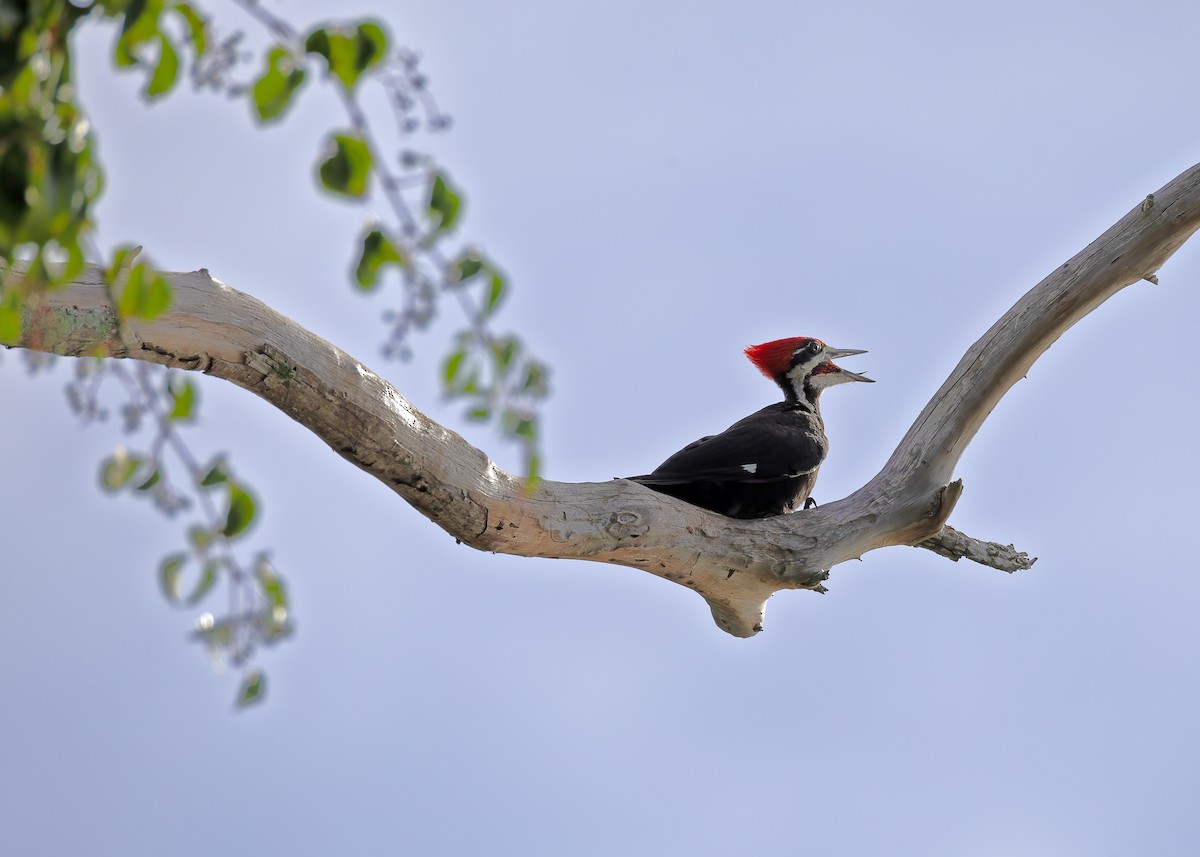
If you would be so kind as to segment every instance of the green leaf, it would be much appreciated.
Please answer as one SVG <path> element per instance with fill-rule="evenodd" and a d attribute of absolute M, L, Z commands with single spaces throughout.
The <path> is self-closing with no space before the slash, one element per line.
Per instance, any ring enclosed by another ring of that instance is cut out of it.
<path fill-rule="evenodd" d="M 536 436 L 536 422 L 532 417 L 526 416 L 518 418 L 513 429 L 513 434 L 517 437 L 527 441 L 533 441 Z"/>
<path fill-rule="evenodd" d="M 524 486 L 527 495 L 533 495 L 536 491 L 542 479 L 541 474 L 541 460 L 539 454 L 532 453 L 528 456 L 526 469 L 527 473 Z"/>
<path fill-rule="evenodd" d="M 388 50 L 388 36 L 381 25 L 372 21 L 364 21 L 358 25 L 355 37 L 357 44 L 357 56 L 363 70 L 382 61 Z"/>
<path fill-rule="evenodd" d="M 381 269 L 388 265 L 395 265 L 408 268 L 408 261 L 395 244 L 380 229 L 373 229 L 364 236 L 362 251 L 355 272 L 355 277 L 358 284 L 364 290 L 375 288 Z"/>
<path fill-rule="evenodd" d="M 371 153 L 365 142 L 359 136 L 343 135 L 337 134 L 330 138 L 332 153 L 319 165 L 319 175 L 322 185 L 328 190 L 336 194 L 351 197 L 360 197 L 365 195 L 373 163 Z"/>
<path fill-rule="evenodd" d="M 491 408 L 484 406 L 469 409 L 466 414 L 467 419 L 476 422 L 485 422 L 491 418 Z"/>
<path fill-rule="evenodd" d="M 81 273 L 85 265 L 85 257 L 82 249 L 77 239 L 72 238 L 60 245 L 60 249 L 66 253 L 65 261 L 55 269 L 53 282 L 60 284 L 69 283 Z"/>
<path fill-rule="evenodd" d="M 136 487 L 136 491 L 147 491 L 151 489 L 161 481 L 161 471 L 157 467 L 143 482 Z"/>
<path fill-rule="evenodd" d="M 489 288 L 482 311 L 485 318 L 493 314 L 497 308 L 505 292 L 505 280 L 503 276 L 492 267 Z"/>
<path fill-rule="evenodd" d="M 331 45 L 332 37 L 332 31 L 325 27 L 320 27 L 311 31 L 306 37 L 304 47 L 305 52 L 318 55 L 326 59 L 327 64 L 332 53 Z"/>
<path fill-rule="evenodd" d="M 536 415 L 529 411 L 515 408 L 507 408 L 501 413 L 500 428 L 503 434 L 514 439 L 520 439 L 530 445 L 536 440 L 537 430 Z"/>
<path fill-rule="evenodd" d="M 144 300 L 146 291 L 145 280 L 145 268 L 141 265 L 134 265 L 129 271 L 125 284 L 118 301 L 118 311 L 123 318 L 136 315 Z"/>
<path fill-rule="evenodd" d="M 437 217 L 436 231 L 441 232 L 450 230 L 457 219 L 461 205 L 461 198 L 445 180 L 440 173 L 435 178 L 431 190 L 428 206 L 428 215 L 432 218 Z"/>
<path fill-rule="evenodd" d="M 282 578 L 276 573 L 271 565 L 264 556 L 260 556 L 256 564 L 255 573 L 264 594 L 272 608 L 272 612 L 277 616 L 282 609 L 285 619 L 288 605 L 286 586 Z"/>
<path fill-rule="evenodd" d="M 162 314 L 169 306 L 171 301 L 171 288 L 168 282 L 161 274 L 152 271 L 147 274 L 146 295 L 138 312 L 141 317 L 148 320 L 156 318 Z"/>
<path fill-rule="evenodd" d="M 281 116 L 291 105 L 294 94 L 303 83 L 306 76 L 305 70 L 297 64 L 291 52 L 277 45 L 269 51 L 266 58 L 266 69 L 252 87 L 252 100 L 260 122 L 269 122 Z"/>
<path fill-rule="evenodd" d="M 548 391 L 547 373 L 543 364 L 531 359 L 526 365 L 526 371 L 521 390 L 536 396 L 544 396 Z"/>
<path fill-rule="evenodd" d="M 213 587 L 217 580 L 217 574 L 220 564 L 219 560 L 211 559 L 204 563 L 200 578 L 191 593 L 187 597 L 186 602 L 189 606 L 194 605 L 203 599 Z"/>
<path fill-rule="evenodd" d="M 256 510 L 256 505 L 250 494 L 240 487 L 230 483 L 229 507 L 226 518 L 226 523 L 222 531 L 226 537 L 232 538 L 244 532 L 253 522 Z"/>
<path fill-rule="evenodd" d="M 142 248 L 128 245 L 121 245 L 114 252 L 112 262 L 105 272 L 105 281 L 110 285 L 115 285 L 122 271 L 134 260 Z"/>
<path fill-rule="evenodd" d="M 169 420 L 186 420 L 191 418 L 196 400 L 195 386 L 189 380 L 183 379 L 181 385 L 172 383 L 167 386 L 173 401 L 172 409 L 169 415 Z"/>
<path fill-rule="evenodd" d="M 211 466 L 200 482 L 201 487 L 210 488 L 227 482 L 229 478 L 223 459 L 218 458 Z"/>
<path fill-rule="evenodd" d="M 139 60 L 135 53 L 138 48 L 159 33 L 159 19 L 163 6 L 162 0 L 131 0 L 126 9 L 121 33 L 118 38 L 114 52 L 114 61 L 120 67 L 130 67 L 138 64 Z"/>
<path fill-rule="evenodd" d="M 212 543 L 216 536 L 216 532 L 198 525 L 189 528 L 188 533 L 189 540 L 197 551 L 203 553 Z"/>
<path fill-rule="evenodd" d="M 510 336 L 498 339 L 492 343 L 492 351 L 499 375 L 507 374 L 513 363 L 513 359 L 518 351 L 519 345 L 516 339 Z"/>
<path fill-rule="evenodd" d="M 100 474 L 101 487 L 106 491 L 115 492 L 126 486 L 130 481 L 141 465 L 143 460 L 141 457 L 129 454 L 125 449 L 121 448 L 102 462 Z"/>
<path fill-rule="evenodd" d="M 236 708 L 243 709 L 263 700 L 266 688 L 266 676 L 261 670 L 253 670 L 244 677 L 238 693 Z"/>
<path fill-rule="evenodd" d="M 123 290 L 118 301 L 118 310 L 123 317 L 137 317 L 148 320 L 156 318 L 169 307 L 171 298 L 170 286 L 162 275 L 142 263 L 137 263 L 131 268 Z"/>
<path fill-rule="evenodd" d="M 20 338 L 21 331 L 20 314 L 10 306 L 0 306 L 0 344 L 15 345 Z"/>
<path fill-rule="evenodd" d="M 327 67 L 333 72 L 331 58 L 333 53 L 332 44 L 336 31 L 322 26 L 311 31 L 305 39 L 304 47 L 305 53 L 319 55 L 326 60 Z"/>
<path fill-rule="evenodd" d="M 24 282 L 32 284 L 36 287 L 48 285 L 52 282 L 52 277 L 46 263 L 45 245 L 39 245 L 35 255 L 28 265 L 23 278 Z"/>
<path fill-rule="evenodd" d="M 60 280 L 64 282 L 71 281 L 81 274 L 86 264 L 86 259 L 83 249 L 78 240 L 72 240 L 66 246 L 67 260 L 59 274 Z"/>
<path fill-rule="evenodd" d="M 197 58 L 203 56 L 206 51 L 207 40 L 206 20 L 187 2 L 176 2 L 173 8 L 185 21 L 194 51 Z"/>
<path fill-rule="evenodd" d="M 443 367 L 443 377 L 444 383 L 448 386 L 453 384 L 466 357 L 466 352 L 463 350 L 457 350 L 449 355 Z"/>
<path fill-rule="evenodd" d="M 0 344 L 16 344 L 21 336 L 21 317 L 22 303 L 19 296 L 14 289 L 0 294 Z"/>
<path fill-rule="evenodd" d="M 484 267 L 484 261 L 469 251 L 454 263 L 452 271 L 452 275 L 455 282 L 460 283 L 466 282 L 478 274 Z"/>
<path fill-rule="evenodd" d="M 159 583 L 167 600 L 173 603 L 178 603 L 180 596 L 180 584 L 182 577 L 182 570 L 188 559 L 188 554 L 180 552 L 166 556 L 160 565 L 159 572 Z"/>
<path fill-rule="evenodd" d="M 185 599 L 182 595 L 183 570 L 189 559 L 188 553 L 179 552 L 166 556 L 160 566 L 159 581 L 167 600 L 173 604 L 194 605 L 204 598 L 217 582 L 220 560 L 210 559 L 204 563 L 198 581 Z"/>
<path fill-rule="evenodd" d="M 177 53 L 171 41 L 164 33 L 160 33 L 160 52 L 158 62 L 147 86 L 146 93 L 147 97 L 153 99 L 168 92 L 177 81 L 179 66 Z"/>
<path fill-rule="evenodd" d="M 305 51 L 325 58 L 330 73 L 348 90 L 352 90 L 361 76 L 366 70 L 382 61 L 387 52 L 388 42 L 386 34 L 380 25 L 369 20 L 353 26 L 323 27 L 312 30 L 305 40 Z"/>

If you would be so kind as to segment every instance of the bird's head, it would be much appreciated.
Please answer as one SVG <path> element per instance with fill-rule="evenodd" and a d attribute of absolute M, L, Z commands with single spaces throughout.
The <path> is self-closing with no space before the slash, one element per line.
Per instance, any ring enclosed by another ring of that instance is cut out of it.
<path fill-rule="evenodd" d="M 745 348 L 746 355 L 764 375 L 777 383 L 783 390 L 787 398 L 808 401 L 815 404 L 822 390 L 837 384 L 855 381 L 874 382 L 863 375 L 846 370 L 834 363 L 834 359 L 866 353 L 864 350 L 831 348 L 819 339 L 804 337 L 791 337 Z"/>

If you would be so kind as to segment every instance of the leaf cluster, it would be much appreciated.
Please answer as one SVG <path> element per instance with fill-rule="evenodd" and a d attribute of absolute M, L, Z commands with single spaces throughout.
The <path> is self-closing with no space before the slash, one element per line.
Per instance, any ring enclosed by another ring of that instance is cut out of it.
<path fill-rule="evenodd" d="M 115 21 L 114 66 L 144 75 L 143 97 L 152 103 L 175 90 L 190 59 L 192 82 L 245 97 L 257 121 L 267 126 L 284 119 L 309 81 L 319 77 L 334 87 L 346 109 L 346 123 L 329 131 L 313 171 L 320 187 L 336 199 L 362 205 L 381 202 L 385 213 L 365 229 L 356 248 L 351 280 L 364 292 L 377 292 L 390 282 L 401 287 L 401 309 L 387 314 L 393 325 L 384 353 L 404 356 L 409 333 L 427 327 L 444 297 L 461 304 L 466 321 L 443 365 L 442 382 L 447 397 L 464 402 L 468 420 L 491 423 L 524 451 L 531 489 L 540 473 L 539 403 L 548 394 L 547 370 L 514 335 L 494 332 L 491 325 L 510 291 L 508 277 L 490 255 L 455 242 L 467 207 L 464 193 L 434 159 L 407 146 L 390 156 L 358 99 L 366 83 L 382 87 L 403 141 L 420 129 L 439 131 L 450 126 L 430 94 L 416 54 L 394 47 L 384 25 L 372 20 L 322 24 L 300 35 L 258 2 L 240 2 L 276 39 L 263 53 L 257 76 L 245 85 L 225 82 L 238 63 L 240 34 L 215 40 L 208 20 L 187 0 L 95 0 L 92 4 L 47 0 L 18 4 L 0 1 L 0 276 L 0 344 L 20 342 L 24 315 L 40 291 L 77 276 L 94 249 L 92 212 L 103 187 L 94 134 L 79 103 L 72 75 L 71 33 L 87 15 Z M 157 575 L 164 595 L 174 606 L 195 606 L 224 579 L 246 609 L 198 622 L 196 636 L 234 664 L 244 665 L 258 644 L 279 640 L 291 633 L 284 583 L 262 555 L 247 567 L 233 549 L 259 516 L 251 489 L 232 478 L 223 459 L 201 469 L 178 430 L 197 418 L 198 396 L 193 383 L 172 373 L 153 383 L 144 371 L 94 371 L 93 361 L 83 361 L 77 383 L 67 389 L 73 406 L 86 420 L 105 417 L 96 394 L 103 378 L 120 378 L 130 397 L 120 409 L 128 432 L 148 422 L 156 428 L 145 450 L 118 449 L 100 465 L 100 485 L 108 493 L 148 497 L 166 515 L 197 506 L 202 520 L 189 528 L 187 548 L 163 559 Z M 133 247 L 119 247 L 104 272 L 121 339 L 131 320 L 155 320 L 171 306 L 170 284 Z M 256 667 L 246 673 L 238 704 L 258 702 L 266 689 L 265 675 Z M 172 479 L 166 461 L 172 449 L 183 466 L 182 486 Z"/>
<path fill-rule="evenodd" d="M 0 297 L 0 344 L 19 341 L 22 309 L 33 294 L 79 275 L 85 260 L 85 243 L 93 230 L 92 211 L 103 189 L 103 176 L 96 155 L 95 136 L 78 100 L 72 74 L 71 31 L 90 13 L 120 20 L 120 32 L 114 47 L 114 63 L 120 68 L 143 68 L 147 71 L 146 97 L 152 100 L 168 93 L 179 79 L 181 45 L 166 22 L 175 18 L 196 58 L 207 50 L 205 21 L 189 3 L 175 0 L 104 0 L 87 9 L 66 0 L 36 0 L 26 3 L 3 3 L 0 19 L 0 256 L 8 270 Z M 140 274 L 131 273 L 134 291 L 141 289 Z"/>
<path fill-rule="evenodd" d="M 494 423 L 504 438 L 517 443 L 524 452 L 531 488 L 536 482 L 541 460 L 538 409 L 549 390 L 546 366 L 528 353 L 517 337 L 493 332 L 490 326 L 509 289 L 507 277 L 494 261 L 475 248 L 447 250 L 466 210 L 464 194 L 430 156 L 405 149 L 397 166 L 382 155 L 369 119 L 357 102 L 360 87 L 369 79 L 382 84 L 391 104 L 403 106 L 424 89 L 424 79 L 416 72 L 415 58 L 394 52 L 385 29 L 375 20 L 319 25 L 300 38 L 275 44 L 266 52 L 263 70 L 250 88 L 256 116 L 261 123 L 273 123 L 287 112 L 308 80 L 311 61 L 319 61 L 347 107 L 350 126 L 330 132 L 315 172 L 320 186 L 336 198 L 365 204 L 377 193 L 390 208 L 395 221 L 375 220 L 364 229 L 352 268 L 353 280 L 363 292 L 379 290 L 390 278 L 401 285 L 405 304 L 390 316 L 395 322 L 387 353 L 406 355 L 406 337 L 431 323 L 442 295 L 454 295 L 463 307 L 468 320 L 444 362 L 443 389 L 448 398 L 464 400 L 468 420 Z M 285 26 L 274 26 L 275 33 L 288 32 Z M 401 121 L 403 133 L 412 127 Z"/>
<path fill-rule="evenodd" d="M 0 23 L 0 256 L 8 269 L 0 299 L 0 343 L 13 343 L 19 338 L 22 307 L 29 294 L 79 273 L 85 261 L 81 241 L 91 225 L 90 210 L 102 187 L 102 175 L 95 158 L 88 123 L 76 101 L 67 37 L 85 11 L 64 0 L 26 3 L 4 3 Z M 10 272 L 18 256 L 25 258 L 24 275 L 19 277 Z"/>

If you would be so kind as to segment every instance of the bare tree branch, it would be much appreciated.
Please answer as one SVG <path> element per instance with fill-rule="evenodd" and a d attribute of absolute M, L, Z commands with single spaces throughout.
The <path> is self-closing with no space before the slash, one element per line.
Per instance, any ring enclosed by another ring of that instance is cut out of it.
<path fill-rule="evenodd" d="M 946 524 L 936 535 L 917 544 L 916 547 L 924 548 L 954 561 L 965 558 L 986 566 L 1011 573 L 1031 568 L 1036 561 L 1037 557 L 1031 558 L 1024 552 L 1016 550 L 1012 544 L 1004 545 L 994 542 L 980 540 L 969 536 Z"/>
<path fill-rule="evenodd" d="M 707 600 L 720 628 L 744 637 L 760 631 L 765 600 L 778 589 L 821 590 L 832 566 L 887 545 L 917 545 L 951 557 L 967 557 L 1011 572 L 1033 562 L 1012 548 L 974 540 L 943 527 L 963 487 L 950 479 L 962 452 L 998 401 L 1060 335 L 1119 289 L 1153 275 L 1200 225 L 1200 169 L 1197 165 L 1151 196 L 1017 302 L 968 352 L 916 420 L 880 473 L 848 498 L 793 515 L 747 521 L 725 518 L 623 480 L 573 484 L 543 481 L 531 496 L 519 479 L 497 467 L 485 454 L 417 410 L 395 389 L 352 358 L 255 299 L 212 279 L 206 271 L 168 275 L 174 290 L 172 307 L 155 321 L 127 321 L 132 350 L 123 347 L 99 269 L 91 269 L 65 289 L 46 294 L 24 322 L 20 347 L 60 354 L 129 357 L 204 372 L 233 382 L 269 401 L 326 441 L 336 452 L 385 483 L 458 540 L 478 549 L 534 557 L 587 559 L 639 568 L 695 590 Z"/>

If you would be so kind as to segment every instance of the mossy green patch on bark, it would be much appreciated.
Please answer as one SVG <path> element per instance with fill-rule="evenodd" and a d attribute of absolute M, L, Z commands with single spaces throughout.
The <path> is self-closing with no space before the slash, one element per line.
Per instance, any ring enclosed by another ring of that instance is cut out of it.
<path fill-rule="evenodd" d="M 32 307 L 26 304 L 22 313 L 22 344 L 34 349 L 64 356 L 124 356 L 127 350 L 121 342 L 116 315 L 111 307 L 42 306 Z"/>

